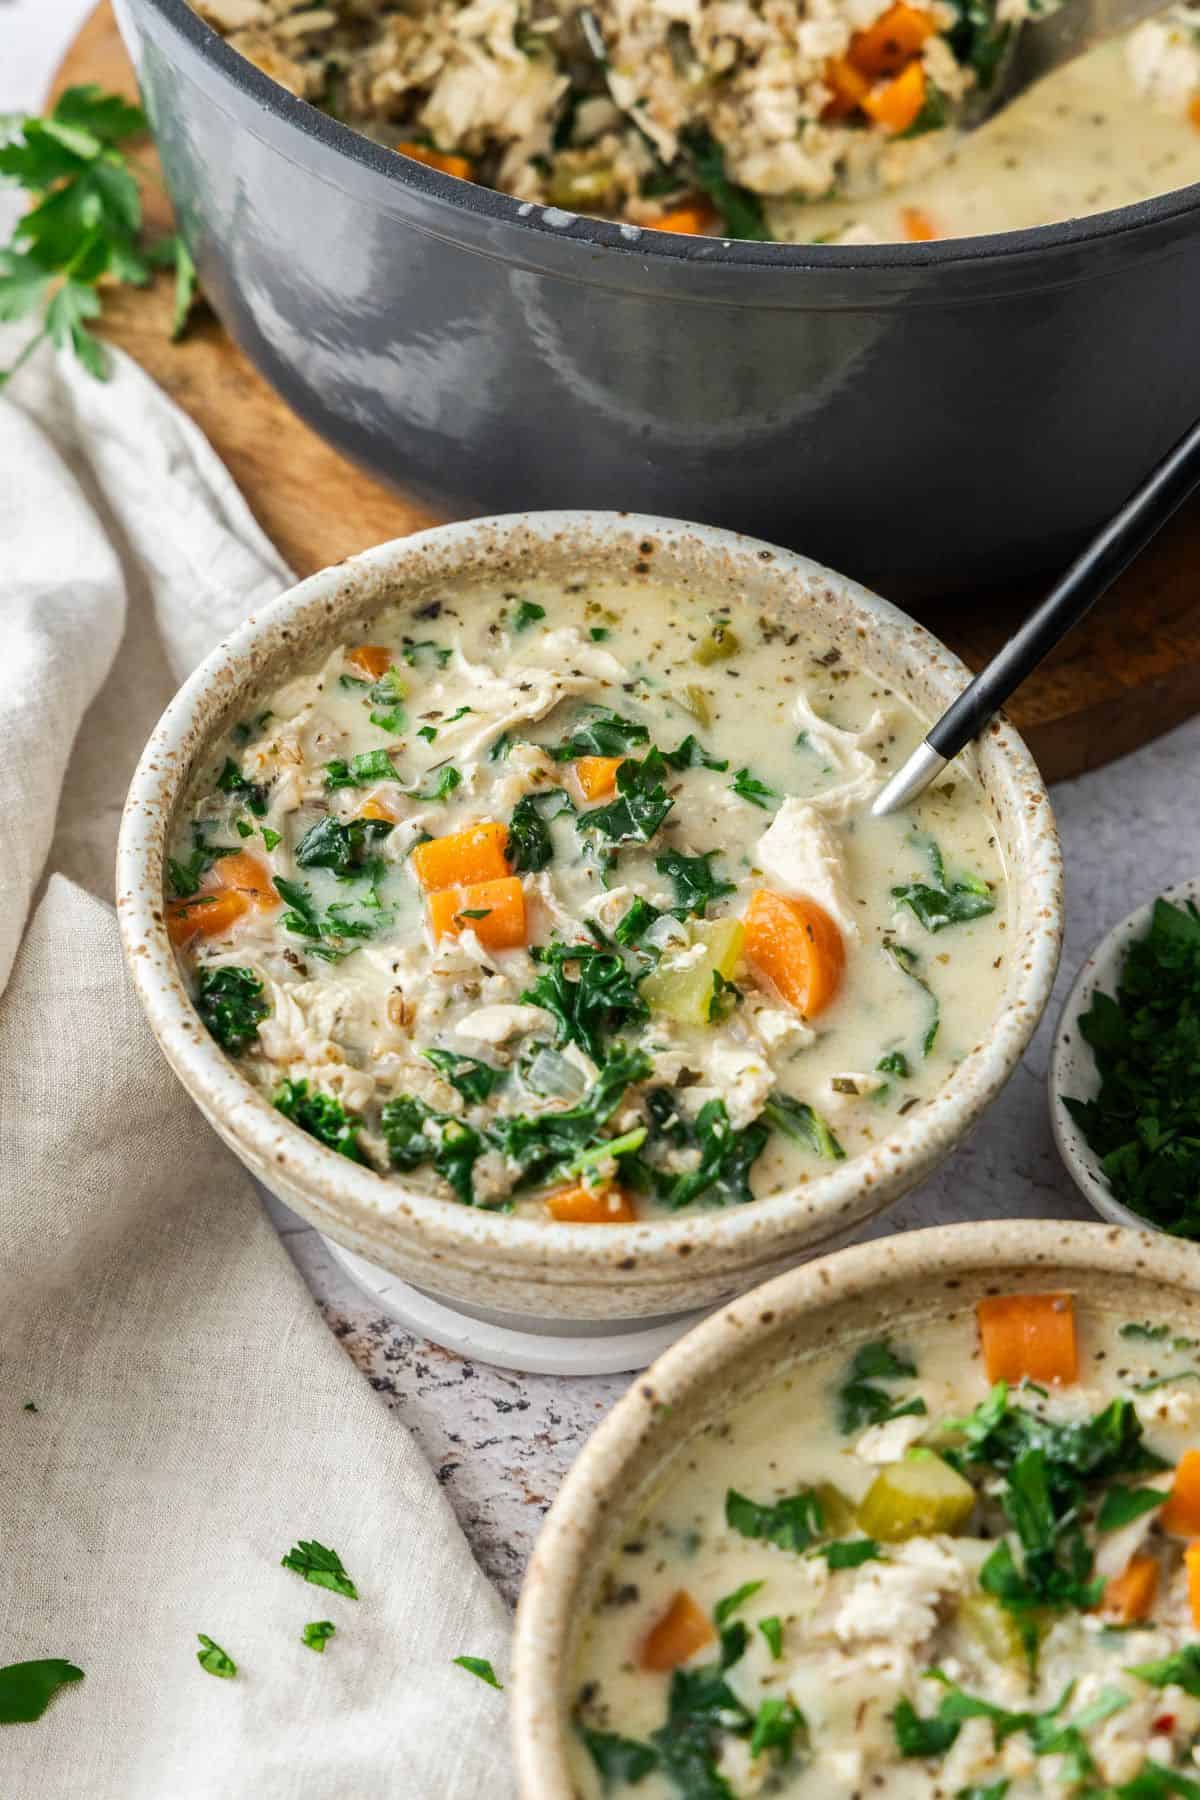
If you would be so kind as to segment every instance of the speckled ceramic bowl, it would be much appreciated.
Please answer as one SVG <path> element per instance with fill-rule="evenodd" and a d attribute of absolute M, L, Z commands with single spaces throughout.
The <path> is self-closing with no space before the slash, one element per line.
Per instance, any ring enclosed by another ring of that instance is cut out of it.
<path fill-rule="evenodd" d="M 1064 1103 L 1065 1096 L 1087 1101 L 1098 1093 L 1101 1080 L 1091 1051 L 1079 1028 L 1080 1015 L 1088 1011 L 1097 989 L 1115 995 L 1125 955 L 1131 943 L 1147 933 L 1156 895 L 1115 926 L 1092 950 L 1080 970 L 1060 1015 L 1048 1070 L 1049 1099 L 1053 1136 L 1065 1166 L 1087 1201 L 1106 1219 L 1144 1231 L 1162 1229 L 1115 1199 L 1097 1157 Z M 1179 906 L 1189 900 L 1200 904 L 1200 876 L 1168 888 L 1161 897 Z"/>
<path fill-rule="evenodd" d="M 1007 723 L 994 722 L 977 750 L 977 767 L 1010 876 L 1013 899 L 1008 983 L 998 1010 L 945 1086 L 870 1152 L 751 1206 L 602 1228 L 514 1219 L 430 1197 L 329 1152 L 287 1121 L 245 1080 L 204 1030 L 186 992 L 163 922 L 164 849 L 192 775 L 217 737 L 264 691 L 340 639 L 369 636 L 369 620 L 382 605 L 487 584 L 513 585 L 535 573 L 575 578 L 587 571 L 701 590 L 715 602 L 746 596 L 766 614 L 812 617 L 820 631 L 928 716 L 942 711 L 968 678 L 960 662 L 925 630 L 881 599 L 805 559 L 731 533 L 638 515 L 577 512 L 510 515 L 440 528 L 379 547 L 302 583 L 235 633 L 192 676 L 164 715 L 134 776 L 120 838 L 116 894 L 126 953 L 146 1014 L 174 1070 L 216 1129 L 257 1177 L 337 1242 L 451 1302 L 529 1322 L 641 1320 L 716 1303 L 845 1236 L 923 1179 L 964 1136 L 1013 1071 L 1048 999 L 1060 943 L 1061 873 L 1057 839 L 1045 788 L 1022 742 Z"/>
<path fill-rule="evenodd" d="M 941 1227 L 878 1240 L 815 1260 L 736 1300 L 687 1334 L 636 1380 L 577 1457 L 543 1525 L 518 1606 L 512 1677 L 512 1715 L 521 1800 L 579 1800 L 567 1761 L 574 1665 L 581 1630 L 610 1559 L 639 1518 L 652 1491 L 695 1435 L 800 1363 L 841 1344 L 854 1345 L 878 1334 L 882 1320 L 891 1334 L 906 1334 L 966 1312 L 984 1295 L 1023 1290 L 1063 1289 L 1107 1307 L 1127 1306 L 1131 1317 L 1161 1317 L 1194 1335 L 1200 1332 L 1200 1262 L 1193 1248 L 1156 1235 L 1103 1225 L 1020 1219 Z"/>

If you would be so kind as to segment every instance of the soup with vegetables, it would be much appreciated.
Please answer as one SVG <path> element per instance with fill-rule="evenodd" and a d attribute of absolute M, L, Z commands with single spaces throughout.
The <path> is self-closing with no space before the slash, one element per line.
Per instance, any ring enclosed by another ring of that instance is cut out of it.
<path fill-rule="evenodd" d="M 878 785 L 921 739 L 923 722 L 892 692 L 802 625 L 655 587 L 584 582 L 455 595 L 387 613 L 255 705 L 208 758 L 171 847 L 167 922 L 205 1025 L 274 1106 L 335 1152 L 451 1201 L 590 1225 L 743 1202 L 795 1185 L 879 1142 L 932 1096 L 996 1016 L 1006 977 L 1008 903 L 1001 854 L 979 789 L 957 768 L 907 813 L 875 821 L 867 810 Z"/>
<path fill-rule="evenodd" d="M 1157 1800 L 1200 1793 L 1200 1342 L 1164 1323 L 1075 1307 L 1070 1293 L 1016 1294 L 988 1299 L 967 1313 L 813 1359 L 701 1434 L 679 1457 L 604 1574 L 576 1656 L 571 1761 L 579 1795 L 671 1800 L 744 1800 L 773 1794 L 813 1800 L 1023 1800 Z"/>

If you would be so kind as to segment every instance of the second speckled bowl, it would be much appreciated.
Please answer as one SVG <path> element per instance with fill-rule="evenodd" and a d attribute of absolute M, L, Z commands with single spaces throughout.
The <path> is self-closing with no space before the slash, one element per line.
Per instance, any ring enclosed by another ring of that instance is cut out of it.
<path fill-rule="evenodd" d="M 966 1134 L 1013 1071 L 1047 1002 L 1056 969 L 1061 929 L 1061 871 L 1057 838 L 1046 791 L 1026 748 L 1007 722 L 994 721 L 972 754 L 1009 874 L 1012 899 L 1007 983 L 995 1015 L 942 1088 L 868 1152 L 752 1205 L 602 1228 L 518 1219 L 441 1200 L 338 1156 L 292 1125 L 239 1073 L 200 1024 L 164 928 L 165 849 L 194 772 L 253 696 L 353 633 L 361 640 L 383 606 L 483 586 L 511 586 L 535 575 L 576 579 L 587 572 L 702 591 L 715 605 L 737 597 L 776 617 L 806 614 L 829 640 L 930 718 L 941 712 L 968 680 L 963 664 L 923 628 L 883 600 L 808 560 L 732 533 L 640 515 L 578 512 L 510 515 L 441 528 L 387 544 L 309 578 L 234 633 L 192 676 L 164 715 L 143 756 L 130 790 L 119 846 L 117 893 L 123 940 L 137 991 L 165 1055 L 217 1131 L 261 1181 L 337 1242 L 442 1298 L 525 1322 L 644 1320 L 717 1303 L 844 1237 L 926 1177 Z"/>

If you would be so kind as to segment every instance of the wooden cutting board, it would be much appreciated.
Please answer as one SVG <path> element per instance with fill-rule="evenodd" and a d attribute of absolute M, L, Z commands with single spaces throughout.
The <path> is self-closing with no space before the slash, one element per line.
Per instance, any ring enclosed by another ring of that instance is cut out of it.
<path fill-rule="evenodd" d="M 331 449 L 287 408 L 210 315 L 202 316 L 181 345 L 169 342 L 170 281 L 162 276 L 150 290 L 118 290 L 106 298 L 102 335 L 134 356 L 199 425 L 233 474 L 262 526 L 301 576 L 380 541 L 438 522 L 429 509 L 380 484 Z M 1048 780 L 1066 779 L 1129 752 L 1200 711 L 1200 502 L 1179 514 L 1085 624 L 1031 677 L 1009 708 Z M 920 614 L 973 668 L 979 668 L 1007 637 L 1015 620 L 1039 596 L 1031 591 L 983 598 L 966 608 L 938 605 Z M 101 0 L 67 53 L 54 89 L 91 81 L 135 97 L 135 82 L 107 0 Z M 159 191 L 145 194 L 149 222 L 169 227 L 169 207 Z"/>

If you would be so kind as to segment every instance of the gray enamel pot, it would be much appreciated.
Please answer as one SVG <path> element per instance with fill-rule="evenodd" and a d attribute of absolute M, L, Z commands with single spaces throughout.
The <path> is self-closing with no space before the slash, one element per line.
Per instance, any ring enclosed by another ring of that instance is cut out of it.
<path fill-rule="evenodd" d="M 1194 324 L 1200 286 L 1200 187 L 1059 226 L 943 243 L 857 247 L 775 245 L 673 236 L 537 208 L 398 157 L 292 97 L 230 49 L 180 0 L 117 0 L 176 207 L 211 301 L 236 340 L 296 411 L 344 453 L 452 514 L 558 507 L 628 508 L 693 518 L 794 545 L 901 600 L 1000 584 L 1069 555 L 1200 412 L 1200 336 Z"/>

